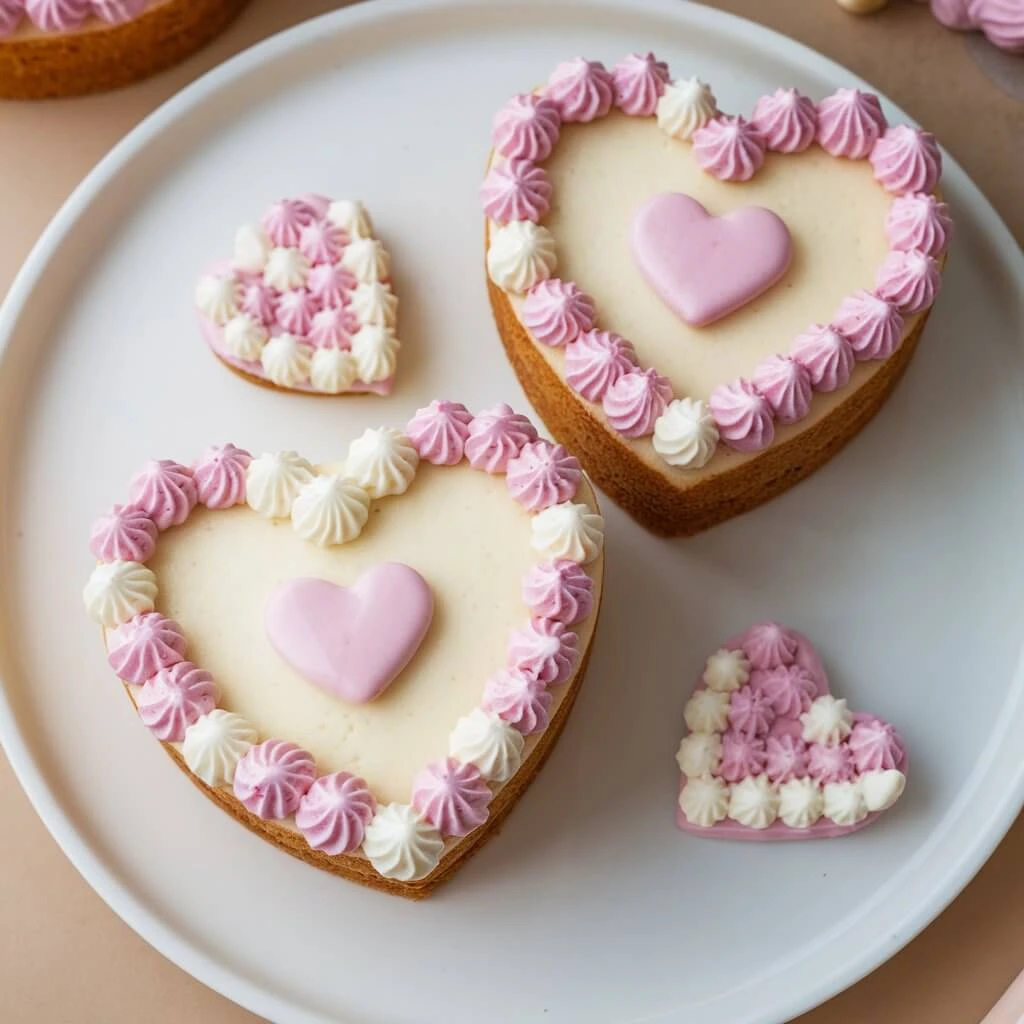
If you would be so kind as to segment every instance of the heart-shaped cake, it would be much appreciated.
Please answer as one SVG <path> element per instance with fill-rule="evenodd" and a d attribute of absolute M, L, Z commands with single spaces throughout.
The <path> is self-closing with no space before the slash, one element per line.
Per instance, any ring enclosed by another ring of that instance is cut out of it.
<path fill-rule="evenodd" d="M 212 264 L 197 282 L 195 297 L 201 332 L 209 347 L 228 367 L 253 382 L 280 389 L 323 395 L 362 393 L 389 394 L 393 385 L 400 345 L 395 332 L 398 302 L 390 283 L 390 257 L 375 233 L 368 213 L 360 202 L 307 195 L 272 203 L 258 225 L 245 224 L 236 231 L 233 258 Z"/>
<path fill-rule="evenodd" d="M 404 429 L 369 429 L 352 442 L 341 466 L 315 466 L 291 450 L 254 457 L 230 444 L 212 448 L 190 466 L 162 459 L 148 463 L 130 484 L 127 501 L 96 522 L 89 545 L 98 562 L 83 592 L 88 613 L 103 627 L 109 663 L 124 684 L 145 723 L 203 792 L 258 834 L 308 862 L 364 884 L 413 898 L 425 897 L 491 835 L 538 771 L 561 731 L 583 678 L 600 606 L 603 564 L 603 520 L 579 462 L 560 445 L 540 439 L 530 421 L 503 404 L 474 415 L 455 402 L 437 401 L 418 411 Z"/>
<path fill-rule="evenodd" d="M 907 758 L 902 740 L 890 724 L 872 714 L 850 711 L 845 699 L 833 696 L 822 662 L 809 639 L 794 630 L 767 621 L 730 640 L 708 658 L 684 713 L 687 730 L 676 755 L 681 775 L 676 817 L 679 828 L 694 834 L 744 840 L 776 840 L 837 837 L 863 828 L 892 806 L 904 792 Z"/>
<path fill-rule="evenodd" d="M 789 88 L 758 99 L 749 118 L 722 114 L 710 88 L 697 79 L 672 80 L 667 66 L 650 54 L 632 54 L 609 69 L 581 58 L 558 65 L 545 87 L 512 98 L 495 116 L 487 175 L 482 186 L 489 295 L 499 331 L 524 390 L 556 436 L 576 451 L 592 478 L 644 526 L 663 535 L 689 535 L 757 505 L 796 483 L 830 458 L 873 416 L 903 374 L 937 293 L 952 221 L 938 193 L 942 159 L 934 136 L 909 125 L 888 125 L 877 96 L 844 88 L 816 102 Z"/>

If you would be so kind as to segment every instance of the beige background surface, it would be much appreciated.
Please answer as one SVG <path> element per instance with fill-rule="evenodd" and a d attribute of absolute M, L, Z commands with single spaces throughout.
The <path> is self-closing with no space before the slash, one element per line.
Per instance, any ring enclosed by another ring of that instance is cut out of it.
<path fill-rule="evenodd" d="M 34 814 L 5 761 L 0 761 L 0 1018 L 7 1024 L 110 1024 L 138 1020 L 153 1024 L 239 1024 L 256 1018 L 197 983 L 146 945 L 102 903 L 66 860 Z M 979 68 L 962 38 L 939 27 L 918 4 L 898 3 L 881 15 L 856 20 L 827 0 L 716 0 L 715 6 L 759 20 L 814 47 L 868 79 L 936 133 L 1000 210 L 1019 242 L 1024 241 L 1024 195 L 1017 165 L 1024 153 L 1024 104 L 1000 92 Z M 893 960 L 858 985 L 801 1020 L 801 1024 L 977 1024 L 1024 964 L 1024 824 L 1022 818 L 979 876 L 943 916 Z M 339 6 L 338 0 L 257 0 L 222 40 L 180 68 L 119 94 L 39 105 L 0 103 L 0 290 L 5 290 L 35 238 L 80 178 L 127 130 L 180 87 L 241 48 L 294 22 Z"/>

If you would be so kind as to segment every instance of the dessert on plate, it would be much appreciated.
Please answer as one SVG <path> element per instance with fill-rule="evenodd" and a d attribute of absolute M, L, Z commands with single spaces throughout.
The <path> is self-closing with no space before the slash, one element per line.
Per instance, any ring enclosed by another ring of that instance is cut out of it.
<path fill-rule="evenodd" d="M 229 444 L 212 447 L 189 466 L 164 459 L 148 462 L 128 485 L 127 498 L 96 522 L 89 545 L 97 563 L 83 591 L 87 611 L 102 628 L 110 668 L 123 683 L 143 722 L 202 791 L 258 835 L 307 862 L 366 885 L 415 899 L 428 895 L 490 837 L 537 773 L 564 726 L 584 675 L 601 604 L 604 525 L 592 489 L 575 458 L 560 445 L 540 439 L 530 420 L 502 404 L 473 415 L 461 404 L 437 400 L 416 413 L 403 430 L 372 427 L 353 439 L 341 464 L 316 466 L 292 450 L 255 455 Z"/>
<path fill-rule="evenodd" d="M 0 0 L 0 98 L 31 99 L 78 95 L 122 87 L 184 60 L 219 34 L 245 6 L 247 0 Z"/>
<path fill-rule="evenodd" d="M 903 742 L 891 724 L 872 714 L 849 709 L 846 699 L 833 696 L 823 664 L 810 641 L 802 634 L 773 622 L 759 623 L 726 643 L 709 657 L 683 713 L 687 729 L 676 754 L 681 774 L 676 816 L 678 827 L 691 834 L 741 840 L 787 840 L 843 836 L 871 824 L 901 797 L 906 783 L 907 757 Z"/>
<path fill-rule="evenodd" d="M 868 422 L 892 391 L 911 358 L 940 286 L 951 221 L 938 190 L 942 159 L 934 136 L 910 124 L 889 124 L 877 96 L 850 87 L 813 99 L 787 87 L 759 98 L 747 116 L 722 112 L 710 86 L 694 77 L 677 79 L 650 53 L 629 55 L 610 68 L 582 57 L 559 64 L 543 87 L 510 98 L 494 118 L 490 159 L 482 186 L 488 291 L 500 335 L 526 393 L 554 434 L 574 450 L 593 479 L 644 526 L 663 535 L 690 535 L 778 495 L 827 461 Z"/>
<path fill-rule="evenodd" d="M 388 395 L 393 386 L 401 346 L 395 332 L 398 301 L 392 289 L 389 253 L 376 235 L 368 212 L 361 202 L 306 195 L 271 203 L 258 223 L 241 225 L 235 234 L 232 258 L 210 265 L 196 283 L 195 300 L 201 333 L 214 354 L 232 370 L 252 382 L 278 389 L 321 395 L 368 393 Z"/>

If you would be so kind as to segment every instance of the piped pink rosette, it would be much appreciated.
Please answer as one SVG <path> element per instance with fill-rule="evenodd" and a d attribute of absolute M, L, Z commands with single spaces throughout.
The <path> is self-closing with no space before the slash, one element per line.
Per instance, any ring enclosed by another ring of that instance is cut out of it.
<path fill-rule="evenodd" d="M 809 639 L 794 630 L 770 622 L 757 625 L 727 642 L 709 658 L 684 712 L 687 729 L 676 756 L 681 772 L 676 818 L 678 827 L 693 834 L 744 840 L 779 840 L 842 836 L 871 824 L 901 796 L 906 781 L 907 755 L 895 728 L 874 715 L 851 712 L 845 700 L 832 696 L 825 670 Z"/>
<path fill-rule="evenodd" d="M 73 32 L 86 26 L 91 18 L 112 25 L 125 23 L 139 17 L 150 4 L 151 0 L 0 0 L 0 39 L 13 33 L 24 18 L 36 29 L 42 32 L 56 34 Z"/>
<path fill-rule="evenodd" d="M 374 234 L 368 213 L 357 201 L 335 201 L 313 194 L 276 201 L 264 213 L 258 224 L 241 226 L 236 235 L 233 259 L 212 265 L 197 283 L 195 297 L 202 334 L 215 353 L 226 363 L 246 375 L 284 389 L 321 394 L 361 393 L 389 394 L 393 384 L 400 345 L 396 335 L 397 299 L 391 288 L 390 256 Z M 520 209 L 523 202 L 533 202 L 538 191 L 527 181 L 503 201 Z M 504 172 L 512 187 L 513 168 Z"/>
<path fill-rule="evenodd" d="M 416 821 L 427 852 L 416 859 L 417 878 L 427 877 L 437 865 L 448 837 L 459 838 L 486 822 L 494 793 L 513 776 L 531 749 L 527 743 L 548 726 L 557 690 L 574 676 L 582 652 L 576 628 L 596 612 L 595 586 L 584 565 L 599 556 L 603 543 L 603 521 L 588 505 L 574 503 L 584 478 L 578 462 L 560 445 L 539 439 L 532 422 L 503 403 L 474 415 L 459 403 L 437 400 L 417 411 L 403 433 L 381 430 L 380 439 L 413 446 L 423 463 L 454 467 L 464 459 L 480 472 L 503 475 L 511 497 L 531 519 L 531 544 L 539 556 L 522 580 L 522 597 L 529 615 L 523 625 L 510 631 L 504 662 L 483 685 L 479 706 L 458 722 L 452 732 L 448 756 L 427 765 L 415 778 L 408 805 L 396 812 L 379 806 L 366 781 L 344 771 L 318 775 L 312 754 L 282 738 L 260 739 L 255 729 L 239 715 L 217 707 L 218 692 L 211 675 L 191 661 L 181 626 L 155 610 L 156 577 L 140 560 L 152 556 L 160 531 L 181 524 L 198 503 L 213 511 L 244 504 L 269 515 L 249 483 L 271 467 L 278 471 L 280 455 L 261 456 L 257 467 L 249 453 L 231 444 L 209 447 L 191 467 L 168 460 L 151 460 L 131 482 L 133 504 L 116 506 L 93 527 L 89 546 L 100 560 L 84 592 L 87 611 L 106 628 L 109 666 L 130 689 L 141 719 L 160 740 L 174 745 L 186 766 L 205 785 L 231 793 L 248 812 L 265 821 L 293 821 L 310 848 L 328 857 L 363 854 L 384 877 L 399 878 L 391 859 L 371 833 L 380 815 L 393 823 Z M 296 453 L 286 453 L 289 465 L 313 482 Z M 291 230 L 283 218 L 274 230 Z"/>

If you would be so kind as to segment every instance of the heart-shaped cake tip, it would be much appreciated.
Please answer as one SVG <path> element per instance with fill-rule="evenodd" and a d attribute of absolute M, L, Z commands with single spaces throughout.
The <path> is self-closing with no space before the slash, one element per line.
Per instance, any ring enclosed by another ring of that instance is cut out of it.
<path fill-rule="evenodd" d="M 400 345 L 395 333 L 398 301 L 390 286 L 390 256 L 377 238 L 367 211 L 359 201 L 329 199 L 314 194 L 272 203 L 258 224 L 245 224 L 236 232 L 233 258 L 211 265 L 196 284 L 195 297 L 201 331 L 212 351 L 233 370 L 256 383 L 287 390 L 324 395 L 362 393 L 389 394 L 393 385 Z"/>
<path fill-rule="evenodd" d="M 719 217 L 712 216 L 699 201 L 679 192 L 656 195 L 638 209 L 633 219 L 631 240 L 634 258 L 645 279 L 671 309 L 686 322 L 697 327 L 709 324 L 740 308 L 775 284 L 786 272 L 792 257 L 791 238 L 784 222 L 772 211 L 759 207 L 741 207 Z"/>
<path fill-rule="evenodd" d="M 127 690 L 142 721 L 204 793 L 258 835 L 306 862 L 371 887 L 418 900 L 448 879 L 497 829 L 538 772 L 562 731 L 584 677 L 599 612 L 603 574 L 603 519 L 579 461 L 560 445 L 541 439 L 530 420 L 502 403 L 474 414 L 457 402 L 438 400 L 417 411 L 403 428 L 369 428 L 351 442 L 341 463 L 317 467 L 292 450 L 252 456 L 231 444 L 212 447 L 190 466 L 165 459 L 149 461 L 128 487 L 128 499 L 96 522 L 89 542 L 96 564 L 82 594 L 88 614 L 103 627 L 108 663 Z"/>
<path fill-rule="evenodd" d="M 266 627 L 269 639 L 280 656 L 303 677 L 342 700 L 359 704 L 374 700 L 389 686 L 415 654 L 428 630 L 433 612 L 433 595 L 424 578 L 413 569 L 400 563 L 387 563 L 368 570 L 349 588 L 326 580 L 307 578 L 286 581 L 272 595 L 266 612 Z"/>
<path fill-rule="evenodd" d="M 688 731 L 676 752 L 681 775 L 676 816 L 678 827 L 693 834 L 743 840 L 776 840 L 837 837 L 864 828 L 903 795 L 908 757 L 894 726 L 870 713 L 850 712 L 845 699 L 832 696 L 824 666 L 809 639 L 794 630 L 769 622 L 749 628 L 710 656 L 683 713 Z"/>

